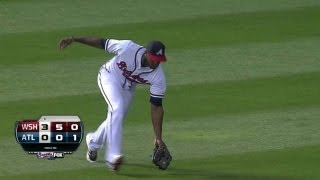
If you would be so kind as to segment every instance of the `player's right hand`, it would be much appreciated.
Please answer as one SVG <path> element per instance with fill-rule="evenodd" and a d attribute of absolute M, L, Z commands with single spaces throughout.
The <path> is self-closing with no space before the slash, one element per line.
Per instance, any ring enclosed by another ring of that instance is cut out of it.
<path fill-rule="evenodd" d="M 65 48 L 74 42 L 73 38 L 71 37 L 67 37 L 69 38 L 64 38 L 60 41 L 59 45 L 60 49 L 61 50 Z"/>

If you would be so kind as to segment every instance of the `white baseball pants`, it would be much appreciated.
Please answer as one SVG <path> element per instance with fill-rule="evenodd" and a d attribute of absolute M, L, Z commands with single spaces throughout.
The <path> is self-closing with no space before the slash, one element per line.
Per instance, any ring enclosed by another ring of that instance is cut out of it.
<path fill-rule="evenodd" d="M 129 89 L 124 89 L 121 85 L 121 83 L 117 81 L 113 74 L 109 72 L 104 68 L 101 68 L 97 79 L 99 87 L 104 98 L 108 105 L 108 111 L 106 120 L 102 122 L 102 123 L 95 132 L 88 134 L 87 145 L 90 150 L 97 150 L 101 148 L 104 144 L 106 145 L 105 160 L 112 163 L 114 159 L 119 157 L 123 153 L 121 152 L 122 146 L 122 129 L 123 121 L 127 113 L 133 97 L 135 88 Z"/>

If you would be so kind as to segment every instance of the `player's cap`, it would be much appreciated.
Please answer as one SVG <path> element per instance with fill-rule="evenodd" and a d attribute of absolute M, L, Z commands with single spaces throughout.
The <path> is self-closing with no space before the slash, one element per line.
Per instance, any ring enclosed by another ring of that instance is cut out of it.
<path fill-rule="evenodd" d="M 146 48 L 147 50 L 147 54 L 148 58 L 152 60 L 157 62 L 161 62 L 166 61 L 165 50 L 165 46 L 162 42 L 155 40 L 150 42 L 149 43 Z"/>

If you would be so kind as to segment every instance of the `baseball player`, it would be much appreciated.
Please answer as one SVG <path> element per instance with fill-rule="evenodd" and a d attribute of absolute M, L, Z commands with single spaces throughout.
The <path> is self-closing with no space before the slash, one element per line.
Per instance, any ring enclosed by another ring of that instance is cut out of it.
<path fill-rule="evenodd" d="M 158 147 L 166 147 L 162 137 L 162 127 L 164 111 L 162 105 L 162 101 L 164 97 L 166 89 L 166 83 L 165 76 L 162 69 L 161 63 L 166 61 L 165 50 L 165 45 L 159 41 L 152 41 L 145 47 L 141 46 L 130 40 L 125 40 L 107 39 L 92 37 L 69 37 L 61 40 L 59 46 L 63 49 L 75 42 L 102 49 L 110 53 L 115 54 L 115 56 L 100 67 L 97 80 L 98 85 L 105 100 L 108 105 L 108 110 L 107 117 L 94 132 L 88 133 L 86 137 L 86 141 L 88 149 L 87 158 L 88 162 L 95 162 L 97 159 L 97 151 L 105 144 L 106 146 L 105 159 L 108 166 L 112 171 L 117 171 L 123 162 L 122 145 L 122 129 L 123 121 L 131 104 L 137 84 L 146 84 L 150 85 L 151 118 L 155 135 L 155 145 Z"/>

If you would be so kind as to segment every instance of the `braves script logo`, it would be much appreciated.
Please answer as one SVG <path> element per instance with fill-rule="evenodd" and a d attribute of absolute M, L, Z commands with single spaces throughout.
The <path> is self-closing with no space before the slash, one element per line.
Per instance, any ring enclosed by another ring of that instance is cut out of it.
<path fill-rule="evenodd" d="M 123 61 L 119 62 L 121 63 L 117 63 L 119 69 L 123 71 L 122 75 L 128 79 L 128 80 L 138 83 L 148 83 L 148 81 L 142 78 L 138 75 L 131 75 L 132 73 L 132 71 L 127 70 L 127 66 L 125 62 Z"/>

